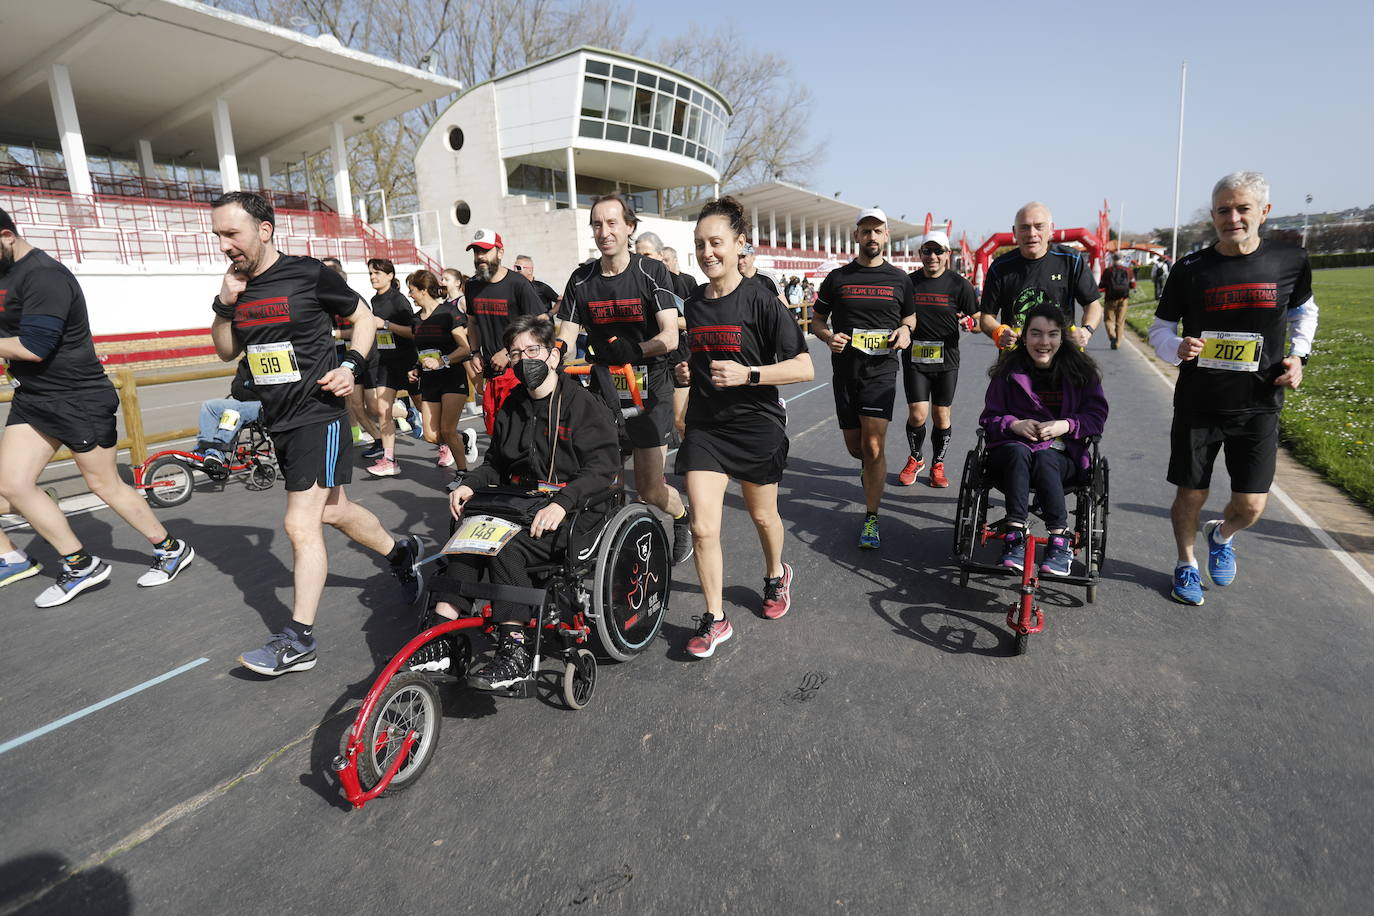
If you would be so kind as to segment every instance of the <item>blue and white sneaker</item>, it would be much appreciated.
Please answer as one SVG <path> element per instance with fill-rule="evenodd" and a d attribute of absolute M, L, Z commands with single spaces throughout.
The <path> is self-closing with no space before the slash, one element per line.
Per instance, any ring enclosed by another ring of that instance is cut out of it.
<path fill-rule="evenodd" d="M 1067 576 L 1071 574 L 1073 559 L 1073 552 L 1070 546 L 1070 536 L 1066 534 L 1051 534 L 1044 559 L 1040 566 L 1040 571 L 1048 575 L 1059 576 Z"/>
<path fill-rule="evenodd" d="M 26 556 L 23 560 L 17 563 L 8 563 L 0 558 L 0 587 L 22 580 L 37 574 L 43 568 L 41 564 Z"/>
<path fill-rule="evenodd" d="M 316 651 L 318 643 L 313 637 L 303 640 L 288 627 L 282 632 L 273 634 L 266 645 L 259 649 L 246 652 L 239 656 L 240 663 L 245 667 L 262 675 L 274 677 L 292 671 L 304 671 L 313 668 L 317 662 Z"/>
<path fill-rule="evenodd" d="M 422 416 L 419 410 L 413 406 L 408 409 L 406 418 L 411 428 L 411 436 L 418 439 L 424 438 Z"/>
<path fill-rule="evenodd" d="M 170 551 L 156 550 L 153 562 L 148 570 L 136 581 L 140 587 L 152 587 L 161 585 L 171 581 L 185 568 L 190 565 L 196 556 L 194 550 L 185 541 L 177 540 L 175 550 Z"/>
<path fill-rule="evenodd" d="M 90 564 L 84 570 L 75 570 L 64 564 L 56 583 L 45 590 L 35 599 L 35 607 L 48 608 L 65 604 L 86 590 L 106 581 L 112 572 L 112 566 L 96 557 L 92 557 Z"/>
<path fill-rule="evenodd" d="M 865 518 L 858 540 L 858 546 L 862 549 L 880 549 L 881 543 L 877 514 L 869 514 Z"/>
<path fill-rule="evenodd" d="M 1200 606 L 1204 604 L 1204 597 L 1200 572 L 1195 566 L 1184 564 L 1177 567 L 1174 572 L 1171 596 L 1177 602 L 1194 606 Z"/>
<path fill-rule="evenodd" d="M 1005 534 L 1003 551 L 1000 561 L 1001 566 L 1023 572 L 1025 563 L 1025 534 L 1024 529 L 1016 528 L 1009 528 Z"/>
<path fill-rule="evenodd" d="M 1215 519 L 1204 524 L 1203 531 L 1208 549 L 1207 576 L 1212 585 L 1223 587 L 1231 585 L 1236 576 L 1237 566 L 1233 543 L 1220 544 L 1215 541 L 1213 535 L 1218 531 L 1223 523 L 1223 519 Z"/>

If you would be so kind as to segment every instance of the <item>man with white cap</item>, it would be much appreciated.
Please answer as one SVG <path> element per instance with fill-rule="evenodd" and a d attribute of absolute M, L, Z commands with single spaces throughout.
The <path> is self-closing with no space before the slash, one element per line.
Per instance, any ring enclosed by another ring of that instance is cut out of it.
<path fill-rule="evenodd" d="M 825 276 L 814 304 L 812 332 L 831 349 L 834 397 L 838 422 L 849 454 L 861 460 L 866 513 L 858 544 L 863 549 L 879 549 L 878 511 L 886 479 L 885 439 L 895 400 L 898 351 L 908 348 L 916 322 L 914 290 L 910 277 L 884 259 L 883 251 L 889 240 L 887 219 L 882 209 L 872 208 L 860 211 L 853 234 L 858 251 L 854 260 Z"/>
<path fill-rule="evenodd" d="M 493 385 L 490 381 L 507 374 L 510 363 L 502 342 L 506 327 L 516 316 L 545 314 L 545 306 L 532 285 L 520 272 L 510 270 L 500 264 L 505 250 L 501 236 L 493 230 L 484 228 L 476 230 L 467 249 L 473 252 L 475 274 L 466 282 L 465 291 L 469 321 L 468 336 L 473 355 L 472 361 L 488 382 L 483 404 L 489 433 L 505 393 L 515 383 L 512 373 L 504 383 Z"/>
<path fill-rule="evenodd" d="M 911 454 L 897 479 L 902 486 L 911 486 L 924 466 L 922 454 L 926 430 L 925 426 L 933 400 L 932 459 L 929 482 L 932 487 L 949 487 L 944 468 L 945 456 L 951 435 L 951 408 L 956 390 L 960 360 L 959 343 L 960 330 L 971 331 L 976 327 L 977 305 L 976 294 L 970 282 L 949 267 L 951 252 L 947 233 L 936 230 L 926 234 L 918 248 L 923 267 L 909 275 L 915 290 L 916 330 L 910 347 L 903 358 L 903 379 L 909 411 L 906 431 Z"/>
<path fill-rule="evenodd" d="M 1013 233 L 1017 248 L 999 257 L 989 266 L 983 288 L 981 304 L 981 328 L 1001 348 L 1011 347 L 1017 339 L 1026 313 L 1036 305 L 1049 301 L 1059 307 L 1069 325 L 1075 324 L 1075 303 L 1082 306 L 1082 318 L 1072 336 L 1078 346 L 1085 347 L 1103 316 L 1100 294 L 1086 258 L 1078 251 L 1052 246 L 1054 227 L 1052 214 L 1043 203 L 1033 201 L 1021 207 L 1014 218 Z"/>

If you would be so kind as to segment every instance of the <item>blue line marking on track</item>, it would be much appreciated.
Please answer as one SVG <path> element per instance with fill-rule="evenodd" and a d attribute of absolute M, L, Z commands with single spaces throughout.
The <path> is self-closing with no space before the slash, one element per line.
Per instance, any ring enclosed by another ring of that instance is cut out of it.
<path fill-rule="evenodd" d="M 208 658 L 202 657 L 90 706 L 70 714 L 39 728 L 0 744 L 0 755 L 86 716 L 112 705 L 142 691 L 186 672 L 208 662 Z"/>

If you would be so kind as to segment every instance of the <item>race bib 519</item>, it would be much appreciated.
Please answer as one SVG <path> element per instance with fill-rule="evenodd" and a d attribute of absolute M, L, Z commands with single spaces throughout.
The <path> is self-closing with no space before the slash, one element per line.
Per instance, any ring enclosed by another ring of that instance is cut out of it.
<path fill-rule="evenodd" d="M 246 354 L 255 385 L 272 385 L 292 383 L 302 381 L 292 342 L 287 341 L 249 345 L 246 349 Z"/>

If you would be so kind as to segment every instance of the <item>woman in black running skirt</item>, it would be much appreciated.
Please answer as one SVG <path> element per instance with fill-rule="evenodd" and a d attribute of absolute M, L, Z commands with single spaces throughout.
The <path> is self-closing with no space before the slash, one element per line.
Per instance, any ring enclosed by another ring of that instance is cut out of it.
<path fill-rule="evenodd" d="M 758 533 L 765 560 L 765 586 L 761 615 L 768 619 L 780 618 L 789 610 L 792 567 L 782 562 L 784 528 L 777 509 L 777 494 L 788 452 L 785 411 L 776 386 L 810 380 L 815 374 L 804 337 L 791 313 L 761 284 L 743 281 L 738 264 L 748 232 L 742 206 L 731 197 L 709 200 L 700 213 L 694 234 L 698 263 L 708 278 L 685 305 L 690 358 L 674 367 L 679 381 L 691 383 L 684 437 L 676 459 L 676 471 L 685 476 L 692 516 L 696 568 L 707 608 L 686 648 L 690 655 L 705 658 L 734 633 L 722 607 L 723 562 L 720 535 L 724 495 L 730 478 L 740 480 L 744 500 Z"/>
<path fill-rule="evenodd" d="M 418 385 L 425 440 L 439 445 L 438 467 L 451 467 L 460 472 L 466 470 L 466 448 L 457 426 L 469 390 L 463 362 L 471 354 L 465 331 L 466 319 L 451 302 L 442 300 L 442 290 L 438 279 L 431 271 L 421 269 L 412 273 L 407 278 L 409 294 L 419 311 L 414 334 L 418 367 L 412 374 Z"/>

